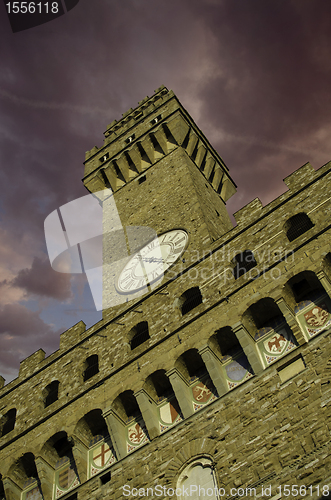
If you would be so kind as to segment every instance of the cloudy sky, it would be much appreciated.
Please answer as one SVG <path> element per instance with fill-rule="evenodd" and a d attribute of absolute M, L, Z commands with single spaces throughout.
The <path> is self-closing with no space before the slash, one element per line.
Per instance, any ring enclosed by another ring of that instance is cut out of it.
<path fill-rule="evenodd" d="M 8 382 L 17 376 L 20 361 L 40 347 L 48 354 L 58 348 L 60 333 L 82 319 L 89 326 L 100 319 L 84 276 L 72 276 L 53 272 L 48 260 L 43 227 L 46 216 L 61 205 L 87 194 L 82 184 L 84 153 L 95 145 L 101 146 L 105 127 L 163 84 L 174 91 L 226 163 L 239 191 L 228 204 L 231 214 L 257 196 L 265 204 L 286 190 L 282 179 L 308 161 L 316 168 L 331 160 L 331 2 L 323 0 L 81 0 L 70 12 L 49 23 L 12 34 L 4 2 L 0 6 L 0 284 L 0 373 Z"/>

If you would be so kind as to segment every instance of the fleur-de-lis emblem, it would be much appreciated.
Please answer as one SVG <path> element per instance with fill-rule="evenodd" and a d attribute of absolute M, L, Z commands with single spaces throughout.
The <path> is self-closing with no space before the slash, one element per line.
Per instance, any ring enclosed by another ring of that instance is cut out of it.
<path fill-rule="evenodd" d="M 132 428 L 129 429 L 129 433 L 128 433 L 130 441 L 134 443 L 140 443 L 141 441 L 144 437 L 144 433 L 139 423 L 135 423 L 137 424 Z"/>

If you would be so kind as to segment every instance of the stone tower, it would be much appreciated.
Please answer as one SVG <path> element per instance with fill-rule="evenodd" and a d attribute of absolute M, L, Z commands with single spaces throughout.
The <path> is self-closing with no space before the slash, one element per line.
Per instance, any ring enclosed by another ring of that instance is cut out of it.
<path fill-rule="evenodd" d="M 331 291 L 330 212 L 331 162 L 316 170 L 308 163 L 284 179 L 288 189 L 264 208 L 257 198 L 234 214 L 238 225 L 233 228 L 224 204 L 236 189 L 223 162 L 171 91 L 161 86 L 151 98 L 147 98 L 106 129 L 103 148 L 95 148 L 86 154 L 84 183 L 92 194 L 108 189 L 113 195 L 127 242 L 131 227 L 149 228 L 156 234 L 161 250 L 157 253 L 153 242 L 135 235 L 137 239 L 115 276 L 114 286 L 125 300 L 104 311 L 103 319 L 88 330 L 81 321 L 61 335 L 59 350 L 47 357 L 41 349 L 21 362 L 19 377 L 0 389 L 0 497 L 9 500 L 95 500 L 142 496 L 169 498 L 256 498 L 327 497 L 331 483 L 330 467 L 331 363 Z M 105 260 L 115 250 L 107 243 L 103 248 Z M 153 274 L 162 266 L 162 277 Z"/>

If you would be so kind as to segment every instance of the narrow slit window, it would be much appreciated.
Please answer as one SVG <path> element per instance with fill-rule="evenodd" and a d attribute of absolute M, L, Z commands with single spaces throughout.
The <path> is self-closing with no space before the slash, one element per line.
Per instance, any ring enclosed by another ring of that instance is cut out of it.
<path fill-rule="evenodd" d="M 131 334 L 133 334 L 133 335 L 130 341 L 131 350 L 135 349 L 137 347 L 146 341 L 150 338 L 148 326 L 148 322 L 142 322 L 137 325 L 131 330 Z"/>
<path fill-rule="evenodd" d="M 45 388 L 46 396 L 44 402 L 45 407 L 47 407 L 54 403 L 54 402 L 58 400 L 59 381 L 53 381 Z"/>
<path fill-rule="evenodd" d="M 4 436 L 13 430 L 15 426 L 16 420 L 16 409 L 11 409 L 4 415 L 3 420 L 3 425 L 1 435 L 1 437 Z"/>
<path fill-rule="evenodd" d="M 98 355 L 92 355 L 86 359 L 86 367 L 84 373 L 84 381 L 86 381 L 91 378 L 99 372 L 99 370 Z"/>

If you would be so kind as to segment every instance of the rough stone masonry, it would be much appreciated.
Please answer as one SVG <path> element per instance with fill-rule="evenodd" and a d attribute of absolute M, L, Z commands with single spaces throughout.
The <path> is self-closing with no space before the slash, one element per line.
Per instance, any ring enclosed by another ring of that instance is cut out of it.
<path fill-rule="evenodd" d="M 9 500 L 42 499 L 114 500 L 125 497 L 148 496 L 191 498 L 322 498 L 331 488 L 330 429 L 331 397 L 331 300 L 330 204 L 331 162 L 316 170 L 308 163 L 284 179 L 288 191 L 264 207 L 257 198 L 234 214 L 237 224 L 233 227 L 225 203 L 237 191 L 226 166 L 173 93 L 161 86 L 151 98 L 146 98 L 106 128 L 104 144 L 86 153 L 84 184 L 91 193 L 111 188 L 123 227 L 149 226 L 158 234 L 164 249 L 164 276 L 153 289 L 150 282 L 142 295 L 136 282 L 138 266 L 129 254 L 122 275 L 127 291 L 121 304 L 103 310 L 103 319 L 87 330 L 82 321 L 61 335 L 59 350 L 47 357 L 41 349 L 21 362 L 19 377 L 0 389 L 0 497 Z M 115 250 L 108 240 L 103 250 L 106 261 Z M 104 290 L 117 289 L 119 276 L 114 276 L 114 283 L 104 282 Z M 141 242 L 149 262 L 156 262 L 150 247 Z"/>

